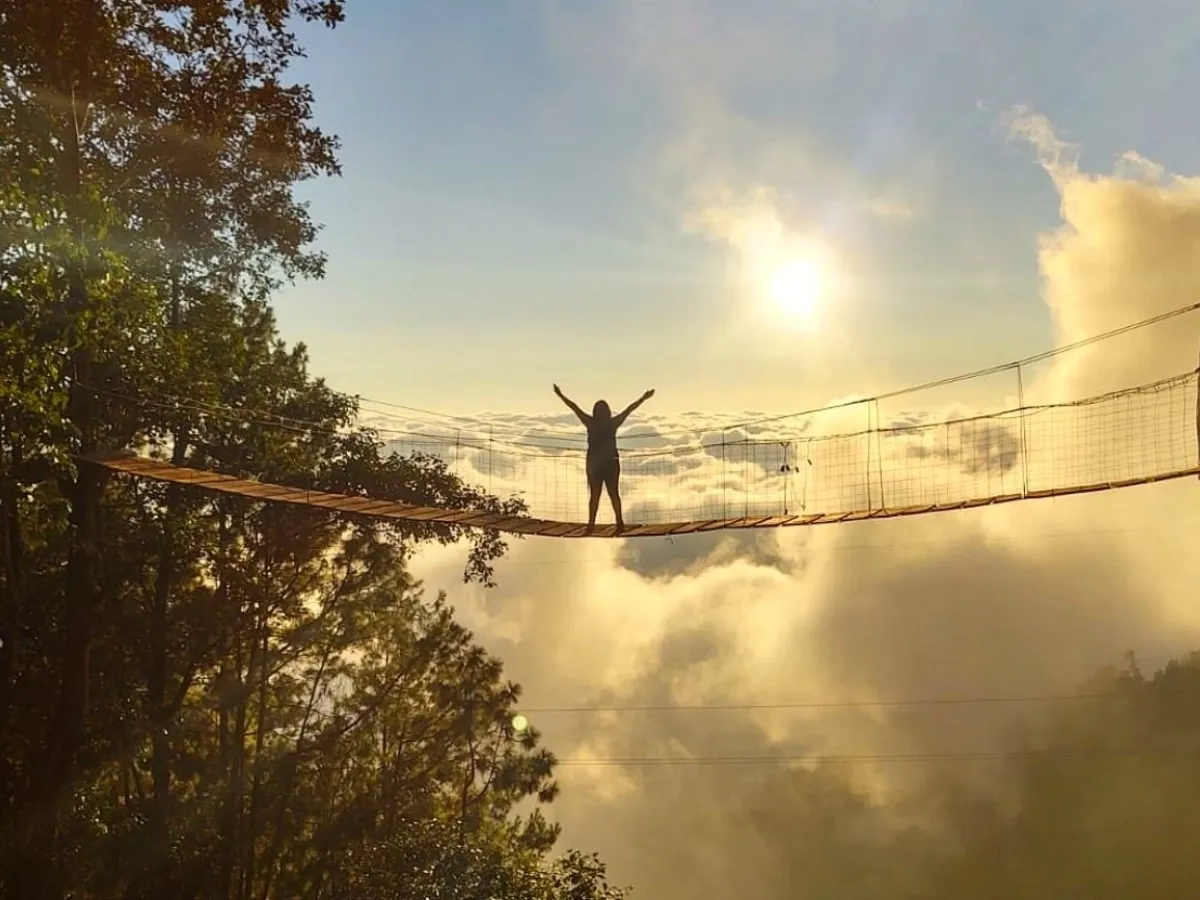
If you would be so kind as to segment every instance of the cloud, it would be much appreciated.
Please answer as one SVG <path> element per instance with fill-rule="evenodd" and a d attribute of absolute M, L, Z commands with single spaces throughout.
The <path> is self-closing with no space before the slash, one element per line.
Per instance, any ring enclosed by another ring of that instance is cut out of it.
<path fill-rule="evenodd" d="M 894 24 L 893 15 L 870 4 L 840 10 L 836 17 L 821 9 L 795 9 L 784 32 L 743 8 L 712 0 L 668 0 L 656 3 L 618 0 L 586 9 L 554 5 L 545 11 L 547 39 L 568 71 L 586 75 L 590 91 L 620 91 L 624 102 L 649 106 L 658 127 L 634 170 L 635 183 L 643 196 L 685 229 L 727 241 L 745 253 L 760 241 L 812 241 L 817 234 L 836 235 L 842 243 L 853 243 L 854 233 L 873 222 L 903 223 L 917 217 L 923 180 L 912 167 L 903 172 L 868 171 L 854 161 L 863 148 L 828 139 L 804 117 L 769 112 L 773 98 L 792 98 L 805 89 L 822 90 L 831 78 L 853 65 L 839 41 L 850 17 L 866 28 L 887 30 Z M 764 109 L 753 113 L 742 100 L 749 94 L 764 100 Z"/>
<path fill-rule="evenodd" d="M 1000 419 L 975 418 L 966 420 L 947 420 L 943 427 L 913 426 L 884 434 L 885 446 L 903 441 L 906 457 L 918 460 L 936 459 L 967 476 L 996 475 L 1002 477 L 1012 472 L 1020 461 L 1022 441 L 1020 430 L 1015 421 L 1005 421 Z M 930 435 L 941 430 L 946 438 L 940 441 Z"/>
<path fill-rule="evenodd" d="M 498 570 L 500 586 L 491 592 L 460 587 L 461 549 L 442 547 L 417 559 L 417 575 L 452 593 L 463 617 L 523 685 L 529 707 L 661 707 L 715 702 L 736 709 L 529 713 L 561 759 L 564 793 L 552 811 L 565 825 L 567 842 L 603 852 L 619 882 L 635 882 L 642 897 L 780 898 L 826 891 L 890 898 L 918 875 L 914 863 L 936 843 L 948 783 L 973 795 L 1004 790 L 1002 766 L 873 763 L 676 765 L 611 762 L 622 759 L 917 755 L 1002 749 L 1040 707 L 1014 704 L 887 708 L 755 709 L 755 705 L 1064 693 L 1130 648 L 1151 664 L 1200 643 L 1200 617 L 1191 601 L 1198 572 L 1189 486 L 1176 485 L 907 520 L 791 531 L 616 542 L 519 541 Z M 1200 272 L 1200 191 L 1195 180 L 1172 174 L 1136 154 L 1124 154 L 1109 175 L 1081 171 L 1078 149 L 1061 139 L 1046 118 L 1018 110 L 1006 122 L 1048 174 L 1061 202 L 1062 224 L 1042 235 L 1038 251 L 1046 307 L 1060 344 L 1193 301 Z M 764 504 L 781 502 L 773 441 L 792 442 L 791 460 L 808 472 L 808 502 L 861 502 L 838 487 L 861 483 L 862 445 L 840 436 L 862 430 L 862 406 L 735 430 L 734 419 L 697 414 L 639 419 L 653 453 L 625 457 L 630 504 L 663 516 L 721 506 L 721 458 L 710 445 L 722 436 L 760 440 L 723 477 Z M 955 423 L 972 409 L 920 407 L 918 395 L 880 420 L 898 431 L 877 443 L 880 465 L 911 497 L 1020 483 L 1014 450 L 1019 423 L 1001 417 Z M 1026 422 L 1026 440 L 1054 451 L 1033 479 L 1068 479 L 1114 466 L 1158 465 L 1154 452 L 1194 456 L 1194 399 L 1149 397 L 1145 406 L 1072 407 Z M 1191 368 L 1195 353 L 1194 321 L 1187 317 L 1064 355 L 1030 373 L 1026 391 L 1039 401 L 1072 399 Z M 576 457 L 520 458 L 503 485 L 571 499 L 567 513 L 582 509 Z M 773 216 L 770 195 L 732 194 L 723 216 L 710 214 L 704 227 L 732 242 L 755 240 L 736 214 Z M 509 437 L 568 427 L 570 420 L 509 417 Z M 1149 420 L 1140 408 L 1179 424 L 1172 441 L 1136 440 Z M 1151 457 L 1124 460 L 1121 449 L 1141 446 Z"/>
<path fill-rule="evenodd" d="M 1068 691 L 1096 665 L 1133 646 L 1149 657 L 1175 649 L 1187 639 L 1145 586 L 1137 584 L 1114 541 L 1057 542 L 1040 555 L 978 516 L 946 525 L 923 521 L 892 537 L 863 529 L 805 535 L 795 542 L 772 537 L 775 560 L 725 557 L 683 541 L 643 543 L 681 561 L 710 554 L 707 564 L 649 575 L 631 571 L 620 549 L 593 545 L 573 552 L 547 542 L 525 541 L 518 547 L 496 593 L 464 605 L 468 620 L 481 623 L 480 608 L 520 626 L 502 638 L 489 628 L 490 643 L 506 660 L 510 674 L 527 686 L 530 706 L 809 702 L 1057 693 Z M 834 765 L 814 772 L 735 760 L 812 755 L 863 756 L 984 751 L 1002 744 L 1023 707 L 874 710 L 686 710 L 597 714 L 529 713 L 567 765 L 559 771 L 566 790 L 555 811 L 572 843 L 602 849 L 620 878 L 635 881 L 642 893 L 657 896 L 787 896 L 837 878 L 853 886 L 872 850 L 899 840 L 888 815 L 944 771 L 927 767 Z M 733 759 L 729 765 L 676 766 L 612 765 L 608 759 Z M 993 770 L 976 765 L 954 775 L 969 781 Z"/>
<path fill-rule="evenodd" d="M 726 243 L 751 258 L 764 256 L 775 259 L 793 254 L 786 245 L 793 237 L 794 227 L 785 221 L 786 215 L 780 208 L 779 200 L 772 190 L 758 185 L 743 196 L 736 196 L 727 188 L 718 189 L 710 199 L 685 219 L 685 228 Z"/>
<path fill-rule="evenodd" d="M 881 219 L 901 221 L 906 221 L 915 218 L 917 214 L 915 209 L 910 205 L 902 201 L 880 197 L 867 200 L 864 207 L 870 214 Z"/>
<path fill-rule="evenodd" d="M 1060 138 L 1046 115 L 1033 112 L 1026 107 L 1018 105 L 1007 110 L 1001 117 L 1001 121 L 1007 126 L 1011 136 L 1025 141 L 1037 151 L 1039 162 L 1060 188 L 1074 175 L 1078 174 L 1078 147 Z"/>
<path fill-rule="evenodd" d="M 1183 306 L 1200 297 L 1200 178 L 1168 173 L 1163 167 L 1132 151 L 1121 154 L 1111 175 L 1098 175 L 1080 170 L 1078 148 L 1060 137 L 1047 118 L 1018 106 L 1005 117 L 1012 136 L 1031 145 L 1059 195 L 1062 225 L 1040 237 L 1038 260 L 1043 282 L 1043 294 L 1060 344 L 1072 342 Z M 1110 391 L 1125 384 L 1149 381 L 1194 367 L 1196 356 L 1195 325 L 1188 319 L 1146 329 L 1073 353 L 1054 369 L 1048 382 L 1052 396 Z"/>

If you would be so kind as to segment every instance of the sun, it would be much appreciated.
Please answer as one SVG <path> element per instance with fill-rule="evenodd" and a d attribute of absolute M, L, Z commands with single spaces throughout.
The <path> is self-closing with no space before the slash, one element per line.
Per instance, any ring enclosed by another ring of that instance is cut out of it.
<path fill-rule="evenodd" d="M 793 316 L 803 319 L 811 318 L 815 312 L 824 287 L 824 280 L 819 267 L 810 259 L 799 258 L 789 260 L 778 266 L 770 276 L 769 290 L 770 298 L 777 308 Z"/>

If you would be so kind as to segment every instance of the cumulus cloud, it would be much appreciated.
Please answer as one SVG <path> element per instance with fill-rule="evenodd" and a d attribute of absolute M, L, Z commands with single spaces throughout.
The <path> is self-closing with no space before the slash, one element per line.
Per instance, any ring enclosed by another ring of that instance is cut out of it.
<path fill-rule="evenodd" d="M 1044 297 L 1060 343 L 1068 343 L 1195 302 L 1200 293 L 1200 178 L 1170 173 L 1133 150 L 1121 155 L 1112 174 L 1100 175 L 1080 170 L 1078 148 L 1061 137 L 1046 117 L 1018 106 L 1006 116 L 1012 136 L 1031 145 L 1058 192 L 1062 225 L 1041 237 L 1038 254 Z M 1052 397 L 1098 393 L 1171 375 L 1195 367 L 1196 353 L 1195 326 L 1185 319 L 1174 326 L 1146 329 L 1068 355 L 1046 381 Z"/>
<path fill-rule="evenodd" d="M 1190 600 L 1197 572 L 1189 481 L 1104 495 L 886 522 L 753 534 L 711 534 L 672 539 L 570 542 L 534 538 L 516 542 L 492 592 L 460 587 L 461 550 L 442 547 L 417 559 L 416 572 L 429 586 L 449 589 L 463 617 L 525 687 L 530 717 L 562 759 L 563 794 L 554 809 L 570 843 L 598 850 L 646 897 L 785 897 L 834 890 L 882 898 L 910 877 L 916 847 L 937 840 L 944 790 L 1003 792 L 1000 763 L 902 765 L 894 758 L 1005 749 L 1018 726 L 1044 708 L 1036 705 L 863 706 L 880 701 L 1068 694 L 1096 669 L 1132 649 L 1151 663 L 1198 646 L 1200 619 Z M 738 429 L 735 423 L 764 415 L 639 417 L 639 438 L 625 445 L 626 492 L 638 515 L 668 517 L 728 510 L 729 500 L 763 509 L 866 504 L 878 489 L 913 502 L 1021 489 L 1023 470 L 1035 485 L 1195 459 L 1195 394 L 1157 392 L 1135 402 L 1066 406 L 1021 421 L 1011 417 L 971 418 L 976 409 L 920 408 L 918 395 L 876 421 L 890 431 L 863 436 L 863 405 Z M 1127 153 L 1108 175 L 1084 172 L 1077 152 L 1042 117 L 1017 109 L 1006 122 L 1046 171 L 1060 199 L 1062 224 L 1042 237 L 1038 250 L 1043 295 L 1059 344 L 1190 303 L 1200 278 L 1200 190 L 1195 182 Z M 1194 323 L 1185 317 L 1067 354 L 1031 374 L 1027 391 L 1035 402 L 1062 402 L 1187 370 L 1195 363 Z M 566 450 L 570 420 L 508 417 L 494 440 L 538 437 L 547 447 L 510 459 L 494 486 L 554 500 L 563 516 L 579 517 L 585 503 L 579 446 Z M 464 474 L 486 472 L 486 444 L 459 458 Z M 707 226 L 736 240 L 734 219 L 709 219 Z M 1156 421 L 1173 422 L 1169 436 L 1145 441 Z M 1022 439 L 1035 462 L 1027 470 L 1017 458 Z"/>

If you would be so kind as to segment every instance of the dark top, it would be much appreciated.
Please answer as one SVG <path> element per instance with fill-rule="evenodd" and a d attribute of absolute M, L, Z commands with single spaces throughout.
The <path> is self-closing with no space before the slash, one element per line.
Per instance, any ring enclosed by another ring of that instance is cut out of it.
<path fill-rule="evenodd" d="M 589 462 L 613 460 L 619 458 L 616 437 L 619 425 L 615 416 L 603 422 L 592 419 L 587 423 L 588 441 L 587 458 Z"/>

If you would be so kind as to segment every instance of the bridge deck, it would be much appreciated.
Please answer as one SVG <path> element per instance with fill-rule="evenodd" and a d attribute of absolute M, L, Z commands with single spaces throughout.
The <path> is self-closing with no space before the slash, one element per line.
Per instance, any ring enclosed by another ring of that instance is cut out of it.
<path fill-rule="evenodd" d="M 523 517 L 514 517 L 486 512 L 423 507 L 358 495 L 337 494 L 273 484 L 186 467 L 128 453 L 87 455 L 84 460 L 125 475 L 235 495 L 261 501 L 314 507 L 341 513 L 407 521 L 466 526 L 513 534 L 569 538 L 587 537 L 584 524 Z M 836 513 L 745 517 L 628 526 L 618 535 L 614 525 L 597 525 L 590 536 L 604 538 L 662 537 L 712 531 L 807 526 L 892 518 L 968 509 L 1011 502 L 1106 491 L 1200 475 L 1200 465 L 1191 468 L 1127 480 L 1004 495 L 937 504 Z"/>

